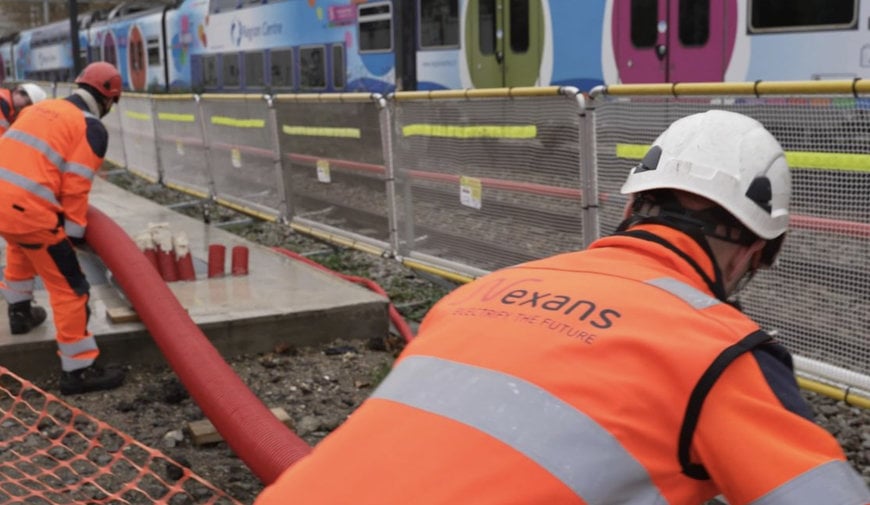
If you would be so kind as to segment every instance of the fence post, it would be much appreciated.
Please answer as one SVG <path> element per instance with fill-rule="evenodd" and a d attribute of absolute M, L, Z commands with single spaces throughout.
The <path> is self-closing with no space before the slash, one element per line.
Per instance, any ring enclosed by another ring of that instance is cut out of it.
<path fill-rule="evenodd" d="M 281 202 L 279 210 L 278 221 L 284 223 L 290 222 L 293 213 L 293 209 L 291 199 L 292 191 L 290 191 L 291 178 L 287 174 L 283 164 L 284 156 L 281 146 L 279 132 L 280 128 L 277 118 L 277 112 L 274 101 L 274 96 L 266 94 L 262 96 L 266 100 L 268 107 L 268 120 L 273 146 L 274 168 L 280 182 L 278 188 L 278 192 Z"/>
<path fill-rule="evenodd" d="M 374 93 L 372 97 L 379 109 L 379 117 L 385 173 L 385 178 L 387 202 L 387 214 L 389 233 L 389 242 L 392 256 L 399 256 L 398 212 L 397 207 L 398 203 L 396 197 L 396 184 L 394 168 L 392 115 L 388 106 L 386 98 L 380 94 Z"/>
<path fill-rule="evenodd" d="M 208 185 L 209 200 L 214 200 L 216 196 L 214 181 L 214 177 L 212 168 L 210 150 L 210 142 L 208 138 L 205 114 L 205 109 L 203 105 L 201 94 L 194 94 L 194 99 L 197 104 L 197 110 L 205 158 L 208 177 L 207 187 Z"/>
<path fill-rule="evenodd" d="M 579 119 L 580 171 L 582 210 L 583 245 L 584 249 L 600 236 L 600 224 L 598 178 L 596 160 L 595 117 L 592 109 L 588 107 L 585 95 L 576 89 L 565 90 L 577 101 Z"/>
<path fill-rule="evenodd" d="M 161 153 L 162 149 L 158 137 L 158 127 L 159 115 L 156 104 L 156 100 L 153 98 L 153 94 L 148 93 L 147 97 L 152 119 L 151 123 L 156 157 L 156 168 L 158 181 L 162 184 L 164 183 L 163 176 L 164 176 L 163 169 L 163 165 Z"/>

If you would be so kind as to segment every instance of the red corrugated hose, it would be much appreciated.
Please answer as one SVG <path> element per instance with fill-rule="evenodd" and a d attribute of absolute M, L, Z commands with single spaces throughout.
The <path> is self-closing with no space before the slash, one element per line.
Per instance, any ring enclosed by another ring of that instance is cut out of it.
<path fill-rule="evenodd" d="M 310 452 L 311 447 L 273 415 L 270 411 L 241 380 L 189 316 L 154 266 L 122 228 L 100 211 L 91 206 L 87 213 L 88 223 L 86 241 L 111 271 L 167 361 L 199 406 L 231 448 L 264 484 L 270 484 L 287 468 Z"/>

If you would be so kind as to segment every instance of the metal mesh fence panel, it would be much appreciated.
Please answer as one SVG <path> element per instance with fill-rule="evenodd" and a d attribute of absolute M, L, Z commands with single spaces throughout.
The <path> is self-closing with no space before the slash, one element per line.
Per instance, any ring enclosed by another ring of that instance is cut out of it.
<path fill-rule="evenodd" d="M 54 98 L 64 98 L 68 96 L 76 89 L 77 89 L 77 85 L 73 83 L 58 82 L 53 85 L 54 91 Z M 50 84 L 43 87 L 47 91 L 51 89 L 52 85 Z"/>
<path fill-rule="evenodd" d="M 618 191 L 630 168 L 638 162 L 659 133 L 678 117 L 715 108 L 740 112 L 761 121 L 778 139 L 786 152 L 792 175 L 793 188 L 790 229 L 776 268 L 760 272 L 740 296 L 745 310 L 768 330 L 776 330 L 780 338 L 816 376 L 838 376 L 838 381 L 867 388 L 870 371 L 870 339 L 866 338 L 870 322 L 870 259 L 870 154 L 870 98 L 815 96 L 767 97 L 610 97 L 595 106 L 602 234 L 611 233 L 619 223 L 625 199 Z M 835 375 L 822 368 L 836 367 Z"/>
<path fill-rule="evenodd" d="M 109 143 L 105 159 L 119 166 L 126 167 L 127 163 L 124 145 L 124 136 L 121 127 L 121 118 L 120 120 L 121 109 L 119 105 L 115 105 L 106 116 L 101 119 L 108 132 L 109 136 Z"/>
<path fill-rule="evenodd" d="M 162 170 L 162 180 L 166 185 L 202 196 L 208 196 L 211 192 L 211 181 L 198 103 L 193 95 L 154 95 L 154 106 L 156 118 L 157 151 L 159 156 Z"/>
<path fill-rule="evenodd" d="M 582 248 L 580 187 L 579 108 L 576 97 L 561 95 L 554 89 L 550 95 L 518 97 L 503 96 L 470 100 L 458 94 L 430 95 L 410 94 L 406 99 L 400 92 L 393 104 L 394 125 L 393 146 L 400 253 L 404 255 L 429 256 L 488 271 L 553 254 Z"/>
<path fill-rule="evenodd" d="M 388 173 L 385 165 L 380 116 L 382 109 L 375 97 L 367 94 L 353 94 L 328 97 L 319 97 L 315 95 L 280 95 L 276 98 L 277 126 L 284 166 L 284 176 L 292 218 L 361 235 L 382 244 L 389 244 L 391 226 L 388 212 L 390 205 L 387 196 Z"/>
<path fill-rule="evenodd" d="M 153 182 L 160 181 L 159 163 L 155 143 L 154 130 L 155 124 L 152 115 L 152 101 L 148 94 L 123 94 L 121 101 L 112 108 L 118 110 L 123 140 L 126 165 L 127 169 Z"/>
<path fill-rule="evenodd" d="M 277 158 L 269 116 L 269 106 L 261 95 L 203 95 L 201 103 L 208 153 L 208 160 L 213 180 L 215 198 L 246 212 L 274 217 L 283 213 L 284 206 L 281 173 L 276 166 Z"/>

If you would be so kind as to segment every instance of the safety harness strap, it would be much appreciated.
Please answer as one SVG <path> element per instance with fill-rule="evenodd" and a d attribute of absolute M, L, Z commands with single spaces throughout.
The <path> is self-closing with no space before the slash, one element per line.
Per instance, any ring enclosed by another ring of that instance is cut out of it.
<path fill-rule="evenodd" d="M 710 477 L 703 465 L 690 462 L 690 448 L 704 401 L 717 380 L 729 365 L 740 356 L 758 346 L 771 340 L 771 336 L 760 329 L 721 352 L 702 376 L 691 393 L 679 435 L 678 458 L 684 474 L 696 480 L 708 480 Z"/>

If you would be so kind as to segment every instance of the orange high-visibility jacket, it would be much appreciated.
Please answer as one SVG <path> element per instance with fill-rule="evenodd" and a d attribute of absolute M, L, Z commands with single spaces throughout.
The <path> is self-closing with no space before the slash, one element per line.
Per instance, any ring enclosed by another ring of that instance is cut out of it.
<path fill-rule="evenodd" d="M 70 237 L 79 238 L 84 236 L 89 193 L 95 173 L 99 169 L 106 151 L 108 135 L 100 120 L 88 111 L 80 97 L 74 95 L 67 99 L 44 101 L 27 108 L 0 140 L 0 233 L 24 234 L 39 230 L 56 228 L 61 220 L 65 223 L 64 228 Z"/>
<path fill-rule="evenodd" d="M 431 309 L 414 340 L 401 355 L 390 375 L 350 418 L 263 492 L 256 505 L 409 504 L 419 505 L 642 504 L 698 505 L 722 492 L 731 505 L 817 505 L 839 496 L 837 503 L 862 504 L 870 501 L 866 485 L 846 461 L 835 439 L 811 421 L 783 406 L 802 410 L 788 355 L 740 311 L 714 297 L 703 275 L 715 280 L 714 266 L 704 250 L 688 236 L 663 226 L 643 225 L 623 234 L 597 240 L 589 250 L 550 258 L 495 272 L 454 291 Z M 766 377 L 777 373 L 783 384 L 772 387 Z"/>
<path fill-rule="evenodd" d="M 15 119 L 18 112 L 14 109 L 14 105 L 12 97 L 12 91 L 5 88 L 0 88 L 0 135 L 2 135 L 10 126 Z"/>

